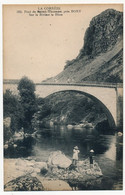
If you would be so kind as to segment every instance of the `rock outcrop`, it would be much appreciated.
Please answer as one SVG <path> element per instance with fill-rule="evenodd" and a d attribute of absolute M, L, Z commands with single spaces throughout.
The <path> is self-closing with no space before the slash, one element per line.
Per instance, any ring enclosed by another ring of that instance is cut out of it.
<path fill-rule="evenodd" d="M 67 158 L 64 154 L 61 153 L 61 151 L 59 151 L 51 153 L 50 157 L 48 162 L 49 170 L 46 176 L 48 177 L 48 175 L 53 178 L 57 178 L 59 179 L 72 181 L 79 182 L 85 182 L 89 180 L 93 180 L 99 178 L 103 175 L 101 170 L 97 162 L 94 161 L 93 166 L 94 167 L 90 168 L 90 164 L 89 159 L 84 160 L 82 161 L 78 161 L 77 165 L 76 167 L 72 165 L 71 160 Z M 65 166 L 62 166 L 62 164 L 64 165 L 65 163 Z M 66 158 L 66 162 L 64 161 Z M 69 167 L 68 165 L 69 163 Z"/>
<path fill-rule="evenodd" d="M 70 83 L 81 83 L 86 81 L 89 82 L 106 82 L 119 83 L 123 81 L 122 75 L 123 75 L 123 44 L 123 13 L 112 9 L 109 9 L 96 16 L 92 19 L 88 28 L 86 31 L 84 38 L 84 44 L 80 51 L 79 55 L 74 59 L 70 61 L 68 61 L 64 69 L 61 73 L 54 77 L 47 80 L 46 82 L 52 82 L 61 83 L 65 82 Z"/>
<path fill-rule="evenodd" d="M 43 191 L 43 187 L 41 183 L 36 177 L 32 177 L 31 175 L 27 174 L 27 175 L 19 177 L 9 182 L 4 186 L 4 190 L 7 191 Z"/>
<path fill-rule="evenodd" d="M 124 37 L 122 37 L 123 33 L 123 13 L 117 11 L 112 9 L 109 9 L 96 16 L 92 19 L 88 28 L 86 31 L 84 39 L 84 44 L 83 48 L 80 53 L 79 58 L 86 55 L 88 56 L 91 55 L 91 57 L 94 57 L 100 54 L 100 53 L 104 53 L 108 50 L 111 50 L 117 42 L 118 41 Z"/>

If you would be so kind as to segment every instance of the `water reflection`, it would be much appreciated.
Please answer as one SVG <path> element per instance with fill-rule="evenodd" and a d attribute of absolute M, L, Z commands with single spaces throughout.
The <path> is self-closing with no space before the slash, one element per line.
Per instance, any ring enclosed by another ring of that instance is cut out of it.
<path fill-rule="evenodd" d="M 107 158 L 111 158 L 113 161 L 115 158 L 116 150 L 115 139 L 116 139 L 114 135 L 103 135 L 98 132 L 98 131 L 91 129 L 69 129 L 68 130 L 66 126 L 56 126 L 49 128 L 48 129 L 44 128 L 36 134 L 35 138 L 31 137 L 24 138 L 23 140 L 15 142 L 18 146 L 19 147 L 13 150 L 11 147 L 6 151 L 5 152 L 5 156 L 12 157 L 33 155 L 37 156 L 38 155 L 36 152 L 36 148 L 42 152 L 43 150 L 50 151 L 60 150 L 70 157 L 72 157 L 72 150 L 76 144 L 79 147 L 80 151 L 80 158 L 82 159 L 86 157 L 91 149 L 95 150 L 95 155 L 102 154 L 106 153 L 105 154 L 106 159 Z M 121 151 L 120 145 L 118 143 L 117 148 L 117 152 L 119 155 L 119 150 Z M 43 155 L 41 155 L 43 159 L 40 160 L 45 160 Z"/>
<path fill-rule="evenodd" d="M 112 141 L 111 138 L 112 137 L 111 135 L 105 136 L 106 135 L 103 136 L 98 133 L 98 131 L 90 129 L 67 129 L 66 126 L 60 126 L 62 127 L 56 126 L 50 129 L 42 129 L 38 136 L 36 144 L 34 146 L 36 149 L 36 145 L 41 151 L 44 148 L 48 149 L 53 151 L 56 150 L 60 150 L 70 157 L 72 157 L 72 150 L 75 145 L 77 145 L 80 149 L 80 157 L 81 159 L 86 157 L 91 149 L 93 148 L 95 152 L 95 154 L 102 154 L 106 152 L 109 148 Z M 34 151 L 33 154 L 37 155 Z"/>
<path fill-rule="evenodd" d="M 104 157 L 111 159 L 112 160 L 116 160 L 116 136 L 111 136 L 113 137 L 110 137 L 109 143 L 110 141 L 110 146 L 108 150 L 106 151 L 104 155 L 106 156 Z"/>

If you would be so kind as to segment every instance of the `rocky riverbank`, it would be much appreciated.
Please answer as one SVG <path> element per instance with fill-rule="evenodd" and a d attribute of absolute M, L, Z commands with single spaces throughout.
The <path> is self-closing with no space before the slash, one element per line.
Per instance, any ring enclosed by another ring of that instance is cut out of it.
<path fill-rule="evenodd" d="M 4 159 L 4 171 L 5 169 L 4 178 L 4 182 L 5 186 L 4 187 L 5 191 L 26 191 L 59 190 L 70 190 L 74 189 L 74 186 L 81 182 L 87 185 L 91 183 L 93 186 L 96 180 L 96 184 L 97 183 L 101 181 L 102 172 L 97 162 L 94 161 L 93 168 L 90 168 L 89 159 L 85 159 L 84 161 L 79 161 L 77 165 L 77 167 L 72 167 L 71 164 L 71 159 L 67 158 L 61 151 L 57 151 L 52 153 L 51 153 L 49 157 L 47 162 L 41 162 L 35 157 L 22 158 L 12 159 Z"/>

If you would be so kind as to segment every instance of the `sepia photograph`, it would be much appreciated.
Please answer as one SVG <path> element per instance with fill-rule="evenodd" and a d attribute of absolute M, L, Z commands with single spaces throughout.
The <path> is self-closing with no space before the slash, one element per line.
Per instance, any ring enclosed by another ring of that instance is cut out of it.
<path fill-rule="evenodd" d="M 111 4 L 99 4 L 2 4 L 3 30 L 3 172 L 4 176 L 3 181 L 3 188 L 5 192 L 21 191 L 93 191 L 98 190 L 123 191 L 123 11 L 123 3 Z"/>

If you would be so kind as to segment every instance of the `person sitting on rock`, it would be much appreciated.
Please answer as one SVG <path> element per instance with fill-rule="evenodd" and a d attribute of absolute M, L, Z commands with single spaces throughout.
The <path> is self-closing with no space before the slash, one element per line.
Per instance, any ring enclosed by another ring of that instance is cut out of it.
<path fill-rule="evenodd" d="M 78 155 L 80 152 L 78 148 L 78 146 L 75 146 L 73 150 L 73 159 L 72 164 L 76 166 L 78 161 Z"/>

